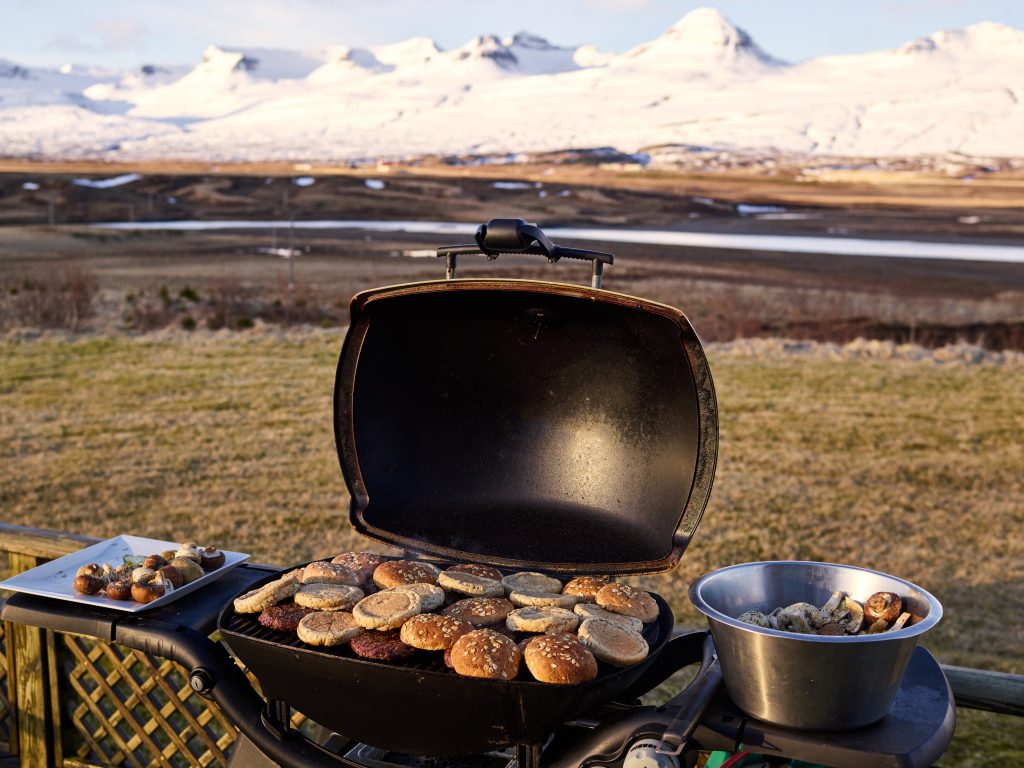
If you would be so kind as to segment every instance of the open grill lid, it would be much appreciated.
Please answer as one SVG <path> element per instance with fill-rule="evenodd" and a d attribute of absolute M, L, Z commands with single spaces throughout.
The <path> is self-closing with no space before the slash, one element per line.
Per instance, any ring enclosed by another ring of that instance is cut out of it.
<path fill-rule="evenodd" d="M 338 366 L 334 404 L 336 441 L 341 467 L 351 495 L 350 521 L 360 533 L 393 545 L 438 557 L 557 572 L 626 574 L 662 571 L 674 567 L 697 526 L 709 496 L 717 453 L 717 410 L 711 374 L 697 334 L 679 309 L 594 288 L 523 280 L 445 280 L 374 289 L 353 297 L 350 326 Z M 611 256 L 555 247 L 537 229 L 517 220 L 495 220 L 480 228 L 477 245 L 439 249 L 454 274 L 454 253 L 542 252 L 549 257 L 596 258 L 611 264 Z"/>

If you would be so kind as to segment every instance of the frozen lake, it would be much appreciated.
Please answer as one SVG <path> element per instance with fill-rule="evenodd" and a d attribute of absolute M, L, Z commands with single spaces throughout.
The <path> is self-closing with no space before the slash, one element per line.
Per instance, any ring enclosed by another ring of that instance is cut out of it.
<path fill-rule="evenodd" d="M 838 236 L 803 236 L 690 232 L 671 230 L 581 227 L 559 228 L 544 228 L 545 233 L 555 241 L 595 241 L 723 249 L 858 256 L 1024 263 L 1024 245 L 996 245 L 857 238 Z M 416 221 L 322 220 L 294 221 L 204 220 L 200 221 L 150 222 L 118 222 L 94 224 L 94 227 L 124 230 L 173 230 L 177 231 L 287 229 L 293 225 L 297 229 L 327 230 L 338 229 L 355 229 L 368 231 L 460 235 L 471 239 L 478 225 L 456 222 Z"/>

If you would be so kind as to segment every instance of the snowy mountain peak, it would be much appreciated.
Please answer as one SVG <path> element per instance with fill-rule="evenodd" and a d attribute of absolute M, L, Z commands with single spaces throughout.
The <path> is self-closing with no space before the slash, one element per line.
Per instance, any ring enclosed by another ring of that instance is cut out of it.
<path fill-rule="evenodd" d="M 685 15 L 664 33 L 664 37 L 676 39 L 690 46 L 716 48 L 723 47 L 732 48 L 749 46 L 753 43 L 747 33 L 734 26 L 718 9 L 704 7 L 693 10 Z"/>
<path fill-rule="evenodd" d="M 372 51 L 376 58 L 381 62 L 395 66 L 420 64 L 430 59 L 440 53 L 441 49 L 433 39 L 425 36 L 418 36 L 400 42 L 373 47 Z"/>
<path fill-rule="evenodd" d="M 558 47 L 549 42 L 546 38 L 526 31 L 521 31 L 503 41 L 506 47 L 516 47 L 525 49 L 540 50 L 558 50 Z"/>
<path fill-rule="evenodd" d="M 625 58 L 665 67 L 703 69 L 712 66 L 754 66 L 773 65 L 781 63 L 760 49 L 745 31 L 735 26 L 717 9 L 704 7 L 689 12 L 658 38 L 651 42 L 640 46 L 625 54 Z"/>
<path fill-rule="evenodd" d="M 1008 55 L 1019 57 L 1024 50 L 1024 31 L 1001 23 L 983 21 L 962 29 L 942 30 L 928 36 L 916 39 L 901 46 L 897 51 L 903 54 L 923 54 L 935 51 L 944 51 L 952 53 L 990 55 Z"/>
<path fill-rule="evenodd" d="M 281 49 L 261 48 L 239 48 L 211 45 L 204 50 L 201 61 L 194 71 L 209 74 L 228 74 L 234 72 L 244 73 L 255 78 L 273 80 L 302 78 L 308 75 L 323 63 L 322 59 L 302 52 Z"/>
<path fill-rule="evenodd" d="M 208 72 L 248 71 L 258 67 L 258 59 L 248 58 L 242 51 L 232 51 L 212 44 L 204 50 L 198 67 Z"/>
<path fill-rule="evenodd" d="M 6 59 L 0 59 L 0 78 L 28 78 L 28 70 Z"/>
<path fill-rule="evenodd" d="M 478 36 L 461 48 L 453 52 L 457 60 L 488 60 L 504 69 L 512 69 L 519 63 L 515 55 L 497 36 L 490 34 Z"/>

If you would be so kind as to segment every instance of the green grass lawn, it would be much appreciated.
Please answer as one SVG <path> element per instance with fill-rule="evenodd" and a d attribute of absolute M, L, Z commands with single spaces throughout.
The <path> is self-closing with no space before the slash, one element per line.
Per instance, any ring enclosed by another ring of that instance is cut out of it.
<path fill-rule="evenodd" d="M 945 663 L 1024 673 L 1024 536 L 1024 370 L 975 366 L 785 358 L 772 361 L 710 352 L 719 401 L 722 438 L 712 501 L 684 559 L 673 572 L 637 580 L 667 597 L 682 625 L 702 624 L 685 595 L 690 580 L 709 570 L 737 562 L 782 558 L 822 560 L 859 565 L 899 575 L 930 589 L 945 606 L 945 618 L 922 642 Z M 193 539 L 253 553 L 257 559 L 282 564 L 336 553 L 356 545 L 333 441 L 330 404 L 341 333 L 328 331 L 281 336 L 253 334 L 3 342 L 0 372 L 0 507 L 3 521 L 101 536 L 131 533 L 175 540 Z M 1024 761 L 1024 720 L 964 712 L 945 765 L 1020 764 Z"/>

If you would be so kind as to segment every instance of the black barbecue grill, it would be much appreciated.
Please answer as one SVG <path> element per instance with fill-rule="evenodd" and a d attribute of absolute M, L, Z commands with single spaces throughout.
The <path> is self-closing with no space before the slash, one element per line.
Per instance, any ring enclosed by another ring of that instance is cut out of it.
<path fill-rule="evenodd" d="M 351 496 L 350 521 L 361 534 L 439 563 L 481 562 L 506 570 L 537 570 L 559 575 L 652 573 L 671 569 L 685 550 L 709 498 L 717 450 L 717 412 L 712 380 L 698 337 L 683 314 L 672 307 L 599 289 L 609 254 L 554 246 L 538 228 L 517 220 L 494 220 L 478 229 L 476 244 L 438 249 L 454 279 L 458 257 L 467 254 L 537 253 L 553 261 L 568 258 L 592 261 L 592 287 L 521 280 L 444 280 L 377 289 L 356 295 L 335 383 L 334 424 L 339 460 Z M 890 718 L 850 734 L 805 734 L 755 722 L 734 708 L 722 691 L 712 644 L 703 631 L 674 636 L 673 612 L 659 596 L 660 619 L 644 628 L 651 654 L 637 666 L 621 669 L 602 664 L 595 680 L 579 686 L 536 683 L 525 671 L 513 681 L 459 677 L 441 663 L 439 654 L 420 654 L 400 664 L 357 659 L 347 648 L 313 648 L 233 611 L 231 597 L 278 577 L 277 572 L 244 565 L 194 595 L 148 613 L 128 616 L 24 595 L 11 597 L 2 614 L 7 620 L 90 635 L 174 659 L 191 671 L 192 688 L 215 699 L 247 738 L 237 758 L 246 765 L 271 765 L 260 753 L 287 767 L 360 765 L 358 755 L 481 755 L 514 747 L 518 767 L 620 766 L 628 745 L 648 737 L 664 752 L 747 745 L 760 751 L 841 765 L 927 765 L 941 754 L 952 735 L 953 700 L 941 671 L 927 651 L 917 649 Z M 693 684 L 662 708 L 640 706 L 639 698 L 686 665 L 700 663 L 701 671 Z M 324 748 L 288 727 L 293 708 L 321 725 Z M 232 659 L 242 662 L 260 683 L 261 698 Z M 226 646 L 209 639 L 215 621 Z"/>

